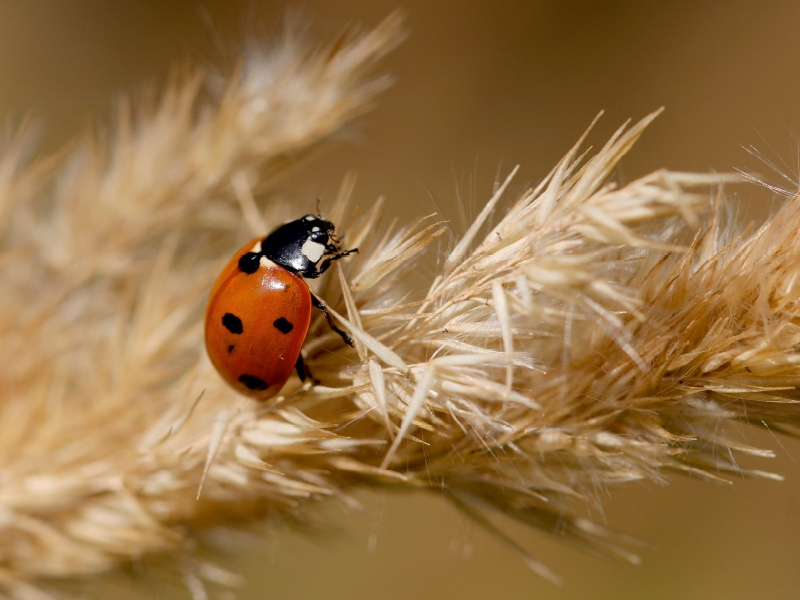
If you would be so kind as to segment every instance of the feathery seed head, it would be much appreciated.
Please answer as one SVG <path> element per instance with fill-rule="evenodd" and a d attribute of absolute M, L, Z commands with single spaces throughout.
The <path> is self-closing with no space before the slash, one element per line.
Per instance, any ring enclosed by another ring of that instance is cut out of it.
<path fill-rule="evenodd" d="M 351 349 L 317 317 L 304 350 L 319 386 L 291 379 L 275 402 L 264 405 L 239 397 L 220 380 L 203 351 L 201 324 L 205 297 L 224 260 L 244 237 L 243 223 L 259 236 L 288 215 L 285 206 L 260 207 L 256 200 L 266 178 L 365 109 L 386 80 L 364 80 L 366 71 L 400 39 L 399 19 L 392 16 L 374 30 L 312 52 L 290 40 L 270 53 L 253 53 L 211 99 L 199 97 L 204 74 L 199 71 L 170 88 L 148 114 L 121 109 L 112 142 L 87 139 L 60 162 L 25 162 L 25 136 L 10 142 L 0 163 L 1 388 L 0 582 L 11 595 L 31 595 L 35 578 L 97 572 L 148 553 L 186 548 L 199 527 L 270 510 L 293 514 L 313 499 L 346 496 L 355 484 L 434 488 L 484 527 L 493 528 L 483 512 L 494 508 L 544 531 L 635 561 L 628 539 L 578 516 L 575 508 L 611 485 L 680 471 L 717 480 L 729 474 L 775 477 L 762 471 L 741 469 L 733 454 L 771 455 L 738 441 L 735 424 L 743 421 L 790 433 L 798 426 L 798 301 L 800 210 L 795 198 L 758 231 L 737 236 L 722 220 L 722 186 L 737 177 L 659 171 L 620 187 L 609 176 L 657 113 L 617 131 L 596 155 L 579 154 L 583 137 L 538 186 L 510 200 L 513 169 L 466 232 L 451 248 L 425 289 L 412 289 L 407 274 L 435 256 L 448 228 L 434 217 L 380 232 L 381 201 L 350 222 L 345 217 L 353 182 L 348 179 L 325 217 L 345 231 L 348 245 L 362 251 L 313 284 L 356 345 Z M 525 562 L 545 577 L 557 577 L 526 553 Z"/>

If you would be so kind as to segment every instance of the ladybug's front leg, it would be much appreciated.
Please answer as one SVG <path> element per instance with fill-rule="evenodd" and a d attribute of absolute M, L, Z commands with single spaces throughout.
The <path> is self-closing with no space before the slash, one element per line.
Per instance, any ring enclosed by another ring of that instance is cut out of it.
<path fill-rule="evenodd" d="M 358 253 L 358 248 L 351 249 L 338 252 L 336 251 L 336 247 L 332 245 L 326 246 L 326 250 L 333 253 L 330 257 L 326 258 L 317 268 L 318 276 L 325 272 L 330 267 L 332 262 L 340 259 L 354 253 Z"/>
<path fill-rule="evenodd" d="M 339 252 L 336 251 L 336 247 L 331 245 L 326 247 L 326 249 L 333 252 L 333 256 L 328 260 L 333 261 L 338 260 L 351 254 L 358 253 L 359 249 L 357 248 L 349 249 Z"/>
<path fill-rule="evenodd" d="M 345 343 L 352 347 L 354 346 L 351 336 L 337 327 L 334 323 L 330 315 L 324 302 L 312 293 L 312 305 L 323 312 L 329 325 L 333 331 L 340 335 Z"/>
<path fill-rule="evenodd" d="M 330 262 L 338 260 L 351 254 L 358 253 L 360 249 L 356 248 L 339 251 L 338 248 L 338 241 L 336 245 L 331 243 L 325 246 L 326 252 L 332 255 L 327 259 L 326 263 L 329 264 Z"/>

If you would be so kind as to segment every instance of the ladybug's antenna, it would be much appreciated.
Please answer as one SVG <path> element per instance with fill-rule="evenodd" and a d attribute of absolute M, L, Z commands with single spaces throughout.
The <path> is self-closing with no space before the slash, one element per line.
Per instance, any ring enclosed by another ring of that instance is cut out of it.
<path fill-rule="evenodd" d="M 317 216 L 321 218 L 320 206 L 321 204 L 321 199 L 318 197 L 316 200 L 316 204 L 315 202 Z"/>

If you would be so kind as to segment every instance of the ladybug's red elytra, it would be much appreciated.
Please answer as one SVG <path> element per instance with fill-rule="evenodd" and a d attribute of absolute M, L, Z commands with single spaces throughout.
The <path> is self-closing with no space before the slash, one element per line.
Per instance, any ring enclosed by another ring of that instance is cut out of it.
<path fill-rule="evenodd" d="M 319 216 L 310 214 L 283 225 L 264 238 L 253 239 L 240 249 L 222 271 L 211 292 L 206 311 L 205 326 L 206 348 L 211 361 L 225 381 L 240 393 L 258 400 L 265 400 L 277 394 L 296 368 L 301 379 L 306 380 L 306 371 L 301 352 L 310 325 L 312 305 L 322 310 L 331 326 L 348 344 L 353 345 L 350 337 L 334 325 L 323 302 L 311 293 L 303 278 L 317 278 L 329 268 L 332 262 L 357 251 L 357 249 L 341 250 L 341 241 L 334 235 L 335 225 Z"/>

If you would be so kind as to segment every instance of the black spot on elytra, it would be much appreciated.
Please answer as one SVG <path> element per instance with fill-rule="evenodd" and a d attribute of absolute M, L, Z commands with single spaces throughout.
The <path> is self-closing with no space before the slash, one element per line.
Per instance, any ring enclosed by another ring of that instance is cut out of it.
<path fill-rule="evenodd" d="M 229 345 L 227 351 L 229 352 L 227 353 L 232 353 L 235 347 L 235 345 L 231 344 L 233 345 Z"/>
<path fill-rule="evenodd" d="M 237 380 L 248 388 L 248 389 L 256 391 L 261 391 L 265 390 L 269 387 L 268 383 L 257 377 L 247 374 L 243 374 Z"/>
<path fill-rule="evenodd" d="M 225 328 L 229 331 L 234 334 L 241 334 L 243 331 L 243 325 L 241 319 L 235 315 L 231 313 L 225 313 L 222 318 L 222 323 Z"/>
<path fill-rule="evenodd" d="M 256 272 L 259 267 L 261 254 L 249 252 L 241 256 L 238 262 L 238 268 L 246 274 L 252 274 Z"/>
<path fill-rule="evenodd" d="M 274 321 L 273 326 L 277 329 L 283 334 L 287 334 L 291 332 L 293 328 L 293 324 L 284 318 L 281 317 Z"/>

